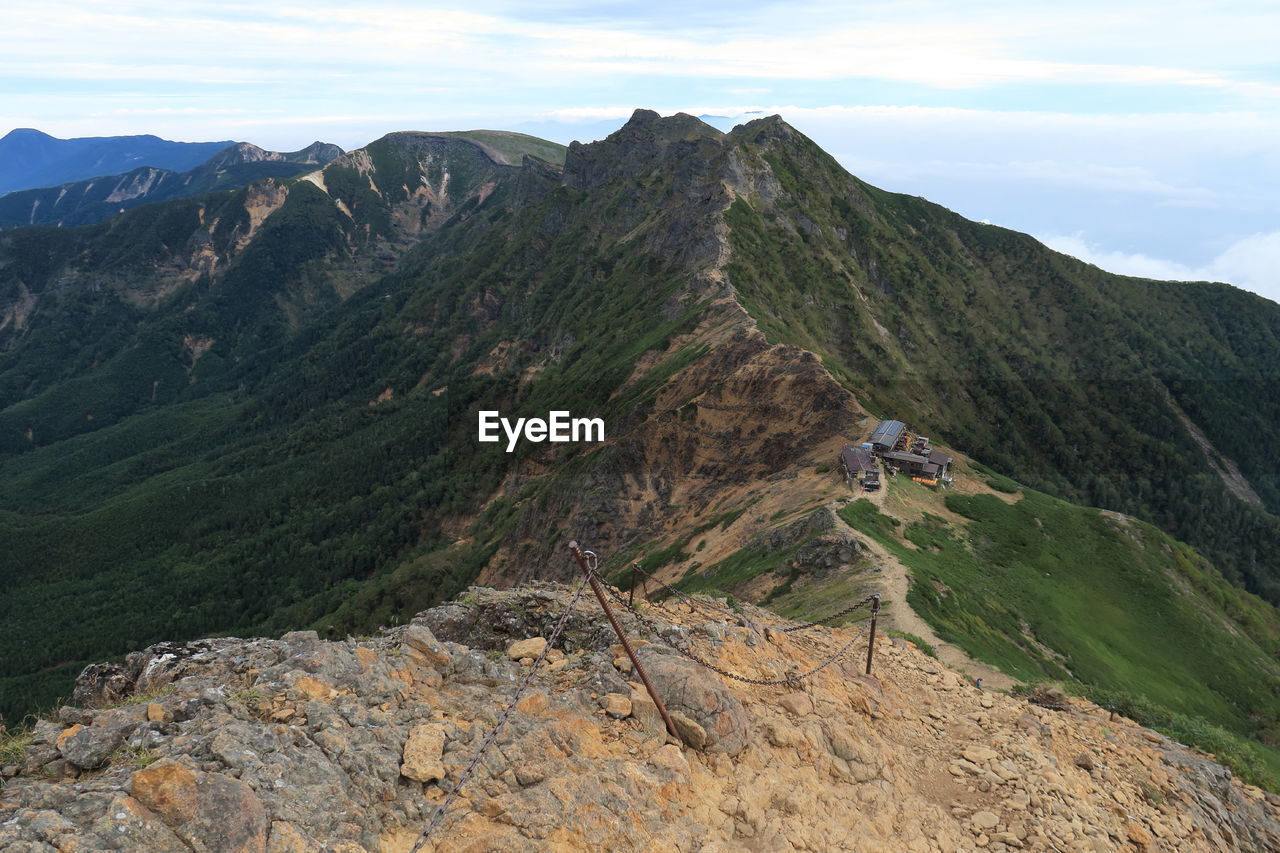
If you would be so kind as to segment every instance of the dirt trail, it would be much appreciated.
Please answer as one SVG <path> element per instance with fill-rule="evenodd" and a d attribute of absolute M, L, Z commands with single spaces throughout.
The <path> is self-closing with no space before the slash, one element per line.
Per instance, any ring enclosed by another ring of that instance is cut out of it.
<path fill-rule="evenodd" d="M 985 687 L 1009 690 L 1017 683 L 1015 679 L 996 669 L 972 658 L 960 648 L 939 638 L 929 625 L 908 604 L 907 594 L 910 582 L 910 571 L 883 546 L 868 537 L 860 535 L 840 519 L 838 523 L 852 535 L 856 536 L 879 561 L 883 569 L 878 577 L 881 595 L 890 604 L 885 611 L 885 621 L 888 627 L 916 635 L 933 646 L 939 659 L 953 669 L 962 671 L 974 678 L 981 678 Z M 860 495 L 879 507 L 883 506 L 887 489 Z M 837 504 L 833 502 L 830 506 L 833 511 L 837 509 Z"/>

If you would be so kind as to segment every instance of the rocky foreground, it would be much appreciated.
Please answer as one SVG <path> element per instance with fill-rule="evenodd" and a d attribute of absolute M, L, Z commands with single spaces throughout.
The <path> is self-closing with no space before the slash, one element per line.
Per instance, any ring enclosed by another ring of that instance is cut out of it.
<path fill-rule="evenodd" d="M 761 687 L 724 679 L 676 654 L 670 644 L 687 643 L 721 667 L 767 680 L 810 669 L 853 637 L 850 629 L 779 633 L 763 610 L 719 621 L 685 607 L 646 608 L 660 636 L 629 619 L 645 662 L 689 746 L 670 743 L 655 708 L 635 682 L 595 602 L 585 596 L 478 772 L 424 849 L 439 851 L 669 851 L 1262 850 L 1280 850 L 1280 798 L 1241 783 L 1214 761 L 1079 699 L 1066 700 L 1055 710 L 979 689 L 901 640 L 878 639 L 874 677 L 864 676 L 865 638 L 843 658 L 797 687 Z M 153 647 L 121 663 L 92 666 L 79 679 L 74 706 L 38 723 L 21 753 L 11 745 L 0 796 L 0 849 L 14 853 L 57 851 L 408 851 L 508 701 L 569 598 L 560 586 L 499 592 L 480 588 L 377 637 L 325 643 L 308 631 L 273 639 L 216 639 Z"/>

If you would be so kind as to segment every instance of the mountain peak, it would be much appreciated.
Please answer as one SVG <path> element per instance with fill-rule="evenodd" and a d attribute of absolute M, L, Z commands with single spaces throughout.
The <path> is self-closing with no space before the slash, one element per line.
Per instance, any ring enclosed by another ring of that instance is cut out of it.
<path fill-rule="evenodd" d="M 677 141 L 704 138 L 720 140 L 724 137 L 724 133 L 695 116 L 685 113 L 678 113 L 665 117 L 653 110 L 637 108 L 627 122 L 609 138 L 621 135 L 622 139 L 634 134 L 649 134 L 667 141 Z"/>
<path fill-rule="evenodd" d="M 4 137 L 0 137 L 0 141 L 29 140 L 51 140 L 56 138 L 35 128 L 16 128 L 7 133 Z"/>
<path fill-rule="evenodd" d="M 29 188 L 50 187 L 99 176 L 121 174 L 143 165 L 179 172 L 194 168 L 233 143 L 228 141 L 218 142 L 186 143 L 163 140 L 153 135 L 143 135 L 60 139 L 33 128 L 17 128 L 0 139 L 0 194 Z"/>
<path fill-rule="evenodd" d="M 344 153 L 342 148 L 334 144 L 317 140 L 300 150 L 287 155 L 293 162 L 326 164 Z"/>

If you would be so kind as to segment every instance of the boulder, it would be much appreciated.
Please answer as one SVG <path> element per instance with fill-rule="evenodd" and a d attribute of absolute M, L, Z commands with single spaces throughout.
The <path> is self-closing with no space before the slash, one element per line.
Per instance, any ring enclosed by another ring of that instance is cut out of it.
<path fill-rule="evenodd" d="M 401 775 L 413 780 L 426 783 L 441 780 L 445 774 L 442 759 L 445 737 L 444 727 L 435 723 L 427 723 L 414 726 L 410 732 L 403 751 L 401 769 Z"/>
<path fill-rule="evenodd" d="M 265 853 L 269 825 L 265 808 L 252 788 L 242 780 L 221 774 L 203 772 L 184 762 L 162 758 L 151 766 L 135 771 L 130 779 L 130 792 L 133 798 L 172 829 L 189 847 L 214 853 Z"/>
<path fill-rule="evenodd" d="M 133 850 L 151 853 L 186 853 L 191 849 L 181 839 L 152 812 L 134 798 L 118 792 L 112 798 L 103 812 L 88 828 L 90 835 L 110 840 L 111 847 L 118 850 Z M 68 850 L 82 849 L 79 845 L 63 847 L 59 849 Z M 227 850 L 231 848 L 208 847 L 209 850 Z"/>
<path fill-rule="evenodd" d="M 610 693 L 602 697 L 600 701 L 601 706 L 609 716 L 617 719 L 621 719 L 630 716 L 632 712 L 632 703 L 629 696 L 617 693 Z"/>
<path fill-rule="evenodd" d="M 669 652 L 663 653 L 658 646 L 651 645 L 639 650 L 638 655 L 657 691 L 673 718 L 678 711 L 705 731 L 705 744 L 700 748 L 712 752 L 736 755 L 747 745 L 750 736 L 749 719 L 741 703 L 725 686 L 717 675 L 692 662 Z"/>
<path fill-rule="evenodd" d="M 402 636 L 403 643 L 410 651 L 411 656 L 417 657 L 427 664 L 439 670 L 446 669 L 452 661 L 452 657 L 443 645 L 435 636 L 427 625 L 420 623 L 412 623 L 406 627 Z"/>
<path fill-rule="evenodd" d="M 669 712 L 681 740 L 688 746 L 698 750 L 705 750 L 708 743 L 708 735 L 702 726 L 681 711 L 676 710 Z"/>
<path fill-rule="evenodd" d="M 632 715 L 641 725 L 642 730 L 651 737 L 664 738 L 668 734 L 665 723 L 656 705 L 645 691 L 641 690 L 633 690 L 630 696 Z"/>
<path fill-rule="evenodd" d="M 804 717 L 813 712 L 813 702 L 807 694 L 800 692 L 785 695 L 778 703 L 791 714 L 798 717 Z"/>
<path fill-rule="evenodd" d="M 521 640 L 511 644 L 506 651 L 507 658 L 511 660 L 519 660 L 523 658 L 535 658 L 541 654 L 547 645 L 546 639 L 540 636 Z"/>
<path fill-rule="evenodd" d="M 162 759 L 148 767 L 135 771 L 130 779 L 132 796 L 171 825 L 178 825 L 194 818 L 197 807 L 197 772 L 185 764 L 171 759 Z"/>
<path fill-rule="evenodd" d="M 122 743 L 124 736 L 122 729 L 92 725 L 88 726 L 77 724 L 65 730 L 58 738 L 56 744 L 59 753 L 68 761 L 81 769 L 94 769 L 104 764 L 110 756 Z"/>

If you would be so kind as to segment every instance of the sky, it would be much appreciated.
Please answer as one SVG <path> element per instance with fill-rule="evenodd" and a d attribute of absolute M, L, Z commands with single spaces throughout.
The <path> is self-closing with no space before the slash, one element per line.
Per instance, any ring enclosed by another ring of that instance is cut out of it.
<path fill-rule="evenodd" d="M 1273 2 L 922 2 L 610 2 L 469 2 L 281 3 L 6 0 L 0 11 L 0 131 L 31 126 L 60 137 L 146 133 L 187 141 L 235 138 L 276 150 L 296 150 L 318 138 L 353 149 L 395 130 L 516 129 L 564 142 L 599 138 L 619 126 L 635 107 L 712 116 L 718 125 L 777 112 L 861 178 L 885 189 L 924 196 L 969 217 L 1031 233 L 1048 245 L 1115 272 L 1163 279 L 1228 281 L 1280 302 L 1280 4 Z"/>

